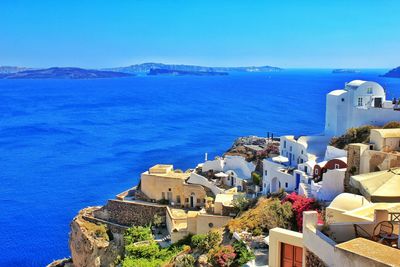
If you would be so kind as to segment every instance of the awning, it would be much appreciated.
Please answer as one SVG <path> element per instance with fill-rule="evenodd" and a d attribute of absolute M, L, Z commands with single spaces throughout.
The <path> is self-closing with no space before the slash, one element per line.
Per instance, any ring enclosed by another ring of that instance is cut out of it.
<path fill-rule="evenodd" d="M 358 189 L 363 196 L 372 202 L 400 202 L 400 168 L 391 169 L 391 170 L 375 172 L 364 174 L 352 176 L 350 179 L 350 185 Z"/>
<path fill-rule="evenodd" d="M 280 155 L 280 156 L 273 157 L 272 159 L 274 162 L 285 163 L 289 162 L 289 159 L 286 157 Z"/>
<path fill-rule="evenodd" d="M 229 176 L 229 175 L 223 172 L 218 172 L 220 173 L 216 173 L 214 176 L 221 178 L 225 178 Z"/>

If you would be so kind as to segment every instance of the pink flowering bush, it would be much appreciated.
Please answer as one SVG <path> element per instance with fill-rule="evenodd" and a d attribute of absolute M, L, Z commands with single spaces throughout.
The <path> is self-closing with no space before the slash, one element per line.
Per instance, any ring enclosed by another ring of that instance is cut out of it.
<path fill-rule="evenodd" d="M 307 198 L 303 196 L 298 195 L 294 192 L 285 197 L 282 202 L 282 203 L 289 202 L 292 204 L 292 210 L 294 214 L 296 221 L 297 227 L 300 232 L 302 231 L 303 221 L 303 213 L 304 211 L 317 210 L 318 206 L 318 204 L 314 198 Z"/>

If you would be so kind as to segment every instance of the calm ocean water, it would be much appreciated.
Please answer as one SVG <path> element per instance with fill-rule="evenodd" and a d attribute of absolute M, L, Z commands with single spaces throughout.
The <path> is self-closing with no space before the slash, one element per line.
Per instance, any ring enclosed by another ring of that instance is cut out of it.
<path fill-rule="evenodd" d="M 400 79 L 382 78 L 378 76 L 385 70 L 370 70 L 352 74 L 331 74 L 329 70 L 289 70 L 278 73 L 256 74 L 239 74 L 217 77 L 137 77 L 117 79 L 83 80 L 0 80 L 0 230 L 0 266 L 43 266 L 55 259 L 69 256 L 68 243 L 69 222 L 81 208 L 92 205 L 101 205 L 118 193 L 137 183 L 140 173 L 156 163 L 170 163 L 181 169 L 193 167 L 204 158 L 204 153 L 208 152 L 210 157 L 222 154 L 238 136 L 251 135 L 266 136 L 268 131 L 277 134 L 315 134 L 323 131 L 325 111 L 325 94 L 334 89 L 342 88 L 345 82 L 355 79 L 367 79 L 379 82 L 385 87 L 390 98 L 400 96 Z"/>

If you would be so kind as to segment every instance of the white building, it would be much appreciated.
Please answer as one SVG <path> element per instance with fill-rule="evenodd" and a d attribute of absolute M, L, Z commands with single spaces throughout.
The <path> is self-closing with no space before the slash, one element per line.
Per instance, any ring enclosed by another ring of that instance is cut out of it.
<path fill-rule="evenodd" d="M 216 173 L 220 172 L 226 174 L 220 179 L 224 184 L 228 186 L 235 187 L 241 192 L 244 188 L 247 180 L 251 179 L 251 175 L 255 168 L 255 164 L 251 162 L 247 162 L 245 158 L 241 156 L 236 156 L 228 155 L 223 158 L 219 157 L 215 158 L 217 159 L 205 161 L 202 165 L 202 172 L 212 171 Z"/>
<path fill-rule="evenodd" d="M 398 102 L 386 100 L 386 94 L 384 88 L 376 82 L 355 80 L 345 84 L 345 89 L 335 90 L 327 94 L 326 105 L 325 135 L 338 136 L 346 132 L 346 130 L 352 127 L 358 127 L 364 125 L 374 125 L 379 126 L 391 121 L 400 120 L 400 107 Z"/>

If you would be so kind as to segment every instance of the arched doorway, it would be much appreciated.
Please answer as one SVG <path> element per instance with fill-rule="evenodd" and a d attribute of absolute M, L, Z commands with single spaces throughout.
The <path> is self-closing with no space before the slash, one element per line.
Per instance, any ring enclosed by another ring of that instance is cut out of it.
<path fill-rule="evenodd" d="M 191 193 L 189 200 L 189 202 L 190 208 L 194 208 L 196 204 L 196 197 L 194 193 Z"/>
<path fill-rule="evenodd" d="M 274 177 L 271 181 L 271 188 L 270 186 L 271 191 L 269 192 L 273 193 L 277 191 L 278 191 L 278 181 L 277 177 Z"/>

